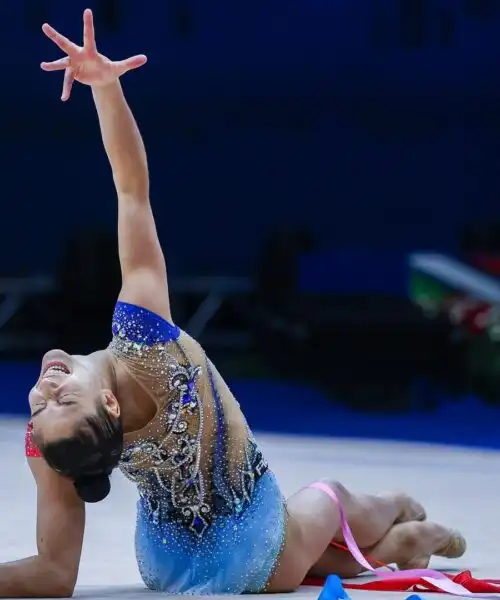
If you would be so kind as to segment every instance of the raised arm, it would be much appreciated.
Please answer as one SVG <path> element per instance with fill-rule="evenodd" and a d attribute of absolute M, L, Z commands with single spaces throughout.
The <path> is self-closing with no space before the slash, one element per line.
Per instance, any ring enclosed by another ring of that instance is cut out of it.
<path fill-rule="evenodd" d="M 62 100 L 68 100 L 73 82 L 77 81 L 91 86 L 99 120 L 103 141 L 111 166 L 118 198 L 118 219 L 119 251 L 122 274 L 122 288 L 120 300 L 140 305 L 159 314 L 171 321 L 165 261 L 159 242 L 149 199 L 149 178 L 145 148 L 137 125 L 123 94 L 119 79 L 127 71 L 143 65 L 147 57 L 139 55 L 123 61 L 113 62 L 99 54 L 96 48 L 92 13 L 87 9 L 84 13 L 84 46 L 79 47 L 47 25 L 42 26 L 45 34 L 56 43 L 68 56 L 52 63 L 42 63 L 42 68 L 48 71 L 65 70 Z"/>
<path fill-rule="evenodd" d="M 72 482 L 63 478 L 48 467 L 43 458 L 30 458 L 29 463 L 37 485 L 37 555 L 13 562 L 0 565 L 0 598 L 63 597 L 72 597 L 77 578 L 83 539 L 85 516 L 84 504 L 77 496 Z"/>
<path fill-rule="evenodd" d="M 126 101 L 119 80 L 106 87 L 93 87 L 93 94 L 98 114 L 103 141 L 112 169 L 118 200 L 118 228 L 119 252 L 122 275 L 122 288 L 119 300 L 141 305 L 171 321 L 165 260 L 159 241 L 149 198 L 149 178 L 146 154 L 138 127 Z"/>

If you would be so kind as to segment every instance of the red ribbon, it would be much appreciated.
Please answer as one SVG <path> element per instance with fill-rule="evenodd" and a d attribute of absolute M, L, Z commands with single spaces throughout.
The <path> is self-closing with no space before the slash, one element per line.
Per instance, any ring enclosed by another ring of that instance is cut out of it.
<path fill-rule="evenodd" d="M 406 591 L 421 592 L 444 593 L 430 583 L 418 578 L 410 577 L 408 579 L 388 580 L 379 579 L 365 583 L 343 583 L 344 588 L 349 589 L 372 591 L 399 592 L 408 592 Z M 456 575 L 446 574 L 452 581 L 463 586 L 469 591 L 473 593 L 500 594 L 500 580 L 490 579 L 477 579 L 473 577 L 470 571 L 463 571 Z M 302 585 L 323 587 L 325 579 L 319 578 L 306 578 Z"/>
<path fill-rule="evenodd" d="M 388 579 L 378 579 L 365 583 L 343 583 L 344 588 L 349 589 L 372 591 L 397 592 L 421 592 L 446 593 L 429 582 L 421 578 L 410 576 L 411 577 L 394 580 Z M 445 575 L 453 582 L 461 585 L 471 593 L 486 594 L 500 594 L 500 580 L 492 579 L 477 579 L 472 576 L 471 571 L 467 570 L 454 575 L 445 573 Z M 312 586 L 323 587 L 326 578 L 313 578 L 309 577 L 304 580 L 303 585 L 308 586 Z M 365 556 L 369 561 L 387 569 L 392 570 L 389 566 L 368 556 Z M 330 545 L 348 552 L 347 546 L 333 540 Z"/>

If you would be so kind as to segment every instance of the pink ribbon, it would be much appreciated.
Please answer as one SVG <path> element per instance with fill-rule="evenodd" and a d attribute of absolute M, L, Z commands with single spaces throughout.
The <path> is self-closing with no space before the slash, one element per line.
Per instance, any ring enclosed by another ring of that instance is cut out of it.
<path fill-rule="evenodd" d="M 337 496 L 333 490 L 325 484 L 320 482 L 315 482 L 308 487 L 317 489 L 323 492 L 329 496 L 336 506 L 340 515 L 342 532 L 347 547 L 355 560 L 362 566 L 376 576 L 382 578 L 395 580 L 402 579 L 406 579 L 410 576 L 414 577 L 418 577 L 430 583 L 437 588 L 444 592 L 458 596 L 499 599 L 497 594 L 480 594 L 471 592 L 461 585 L 454 582 L 445 575 L 432 569 L 414 569 L 392 572 L 386 571 L 382 571 L 371 566 L 360 550 L 355 540 L 346 518 L 345 513 Z"/>

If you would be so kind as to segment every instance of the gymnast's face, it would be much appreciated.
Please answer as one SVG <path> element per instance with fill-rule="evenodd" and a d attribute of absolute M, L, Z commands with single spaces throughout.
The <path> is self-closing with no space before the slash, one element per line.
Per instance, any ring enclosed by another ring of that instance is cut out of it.
<path fill-rule="evenodd" d="M 43 438 L 44 442 L 51 442 L 61 438 L 70 437 L 81 420 L 95 413 L 97 408 L 96 398 L 106 400 L 100 389 L 100 381 L 95 372 L 95 368 L 89 357 L 70 355 L 60 350 L 52 350 L 43 357 L 39 379 L 29 394 L 29 400 L 34 431 L 35 435 Z"/>

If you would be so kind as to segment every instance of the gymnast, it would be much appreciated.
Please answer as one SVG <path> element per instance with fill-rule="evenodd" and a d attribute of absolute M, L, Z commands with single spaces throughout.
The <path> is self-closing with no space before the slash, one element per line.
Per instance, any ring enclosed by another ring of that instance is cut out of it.
<path fill-rule="evenodd" d="M 0 566 L 0 597 L 71 597 L 77 580 L 85 523 L 85 504 L 103 500 L 110 492 L 110 475 L 117 466 L 138 488 L 135 546 L 138 568 L 147 588 L 173 594 L 232 594 L 294 591 L 308 575 L 320 577 L 335 573 L 347 578 L 365 570 L 350 554 L 329 545 L 332 540 L 344 542 L 340 510 L 332 498 L 338 498 L 357 544 L 374 561 L 397 564 L 400 569 L 426 567 L 432 555 L 459 557 L 465 552 L 465 540 L 457 532 L 427 521 L 424 507 L 405 494 L 354 495 L 333 479 L 313 483 L 285 501 L 274 475 L 259 448 L 232 393 L 199 344 L 172 322 L 165 261 L 158 239 L 150 203 L 148 168 L 143 142 L 120 85 L 121 76 L 147 62 L 142 54 L 116 63 L 98 53 L 95 42 L 92 12 L 84 11 L 82 48 L 46 24 L 42 32 L 62 50 L 66 57 L 40 65 L 44 71 L 64 71 L 62 100 L 68 100 L 75 81 L 91 88 L 118 198 L 118 230 L 122 285 L 112 320 L 110 346 L 86 356 L 70 355 L 61 350 L 52 350 L 42 358 L 40 375 L 29 395 L 31 417 L 26 436 L 26 453 L 37 487 L 37 555 Z"/>

